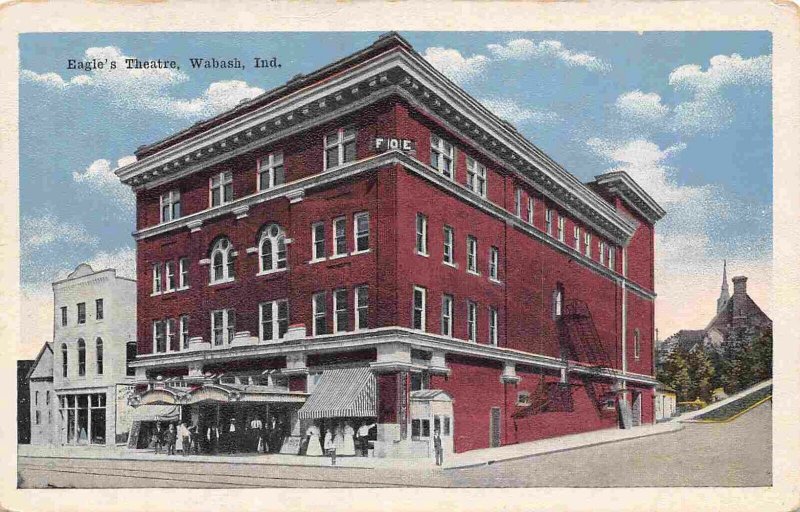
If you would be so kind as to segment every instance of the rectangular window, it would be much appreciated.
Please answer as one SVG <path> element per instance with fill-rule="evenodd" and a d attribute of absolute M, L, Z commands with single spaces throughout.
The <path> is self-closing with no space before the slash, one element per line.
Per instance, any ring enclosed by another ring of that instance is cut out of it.
<path fill-rule="evenodd" d="M 333 257 L 346 255 L 347 251 L 346 230 L 346 218 L 344 217 L 333 220 L 333 231 L 334 235 L 333 244 Z"/>
<path fill-rule="evenodd" d="M 166 322 L 162 320 L 158 321 L 154 321 L 153 326 L 153 344 L 155 353 L 165 353 L 167 350 Z"/>
<path fill-rule="evenodd" d="M 494 346 L 497 346 L 498 342 L 498 314 L 496 308 L 489 308 L 489 343 Z"/>
<path fill-rule="evenodd" d="M 180 340 L 180 347 L 183 351 L 189 348 L 189 315 L 183 315 L 179 317 Z"/>
<path fill-rule="evenodd" d="M 349 331 L 349 317 L 347 295 L 347 289 L 338 289 L 333 292 L 334 324 L 334 333 Z"/>
<path fill-rule="evenodd" d="M 80 324 L 84 324 L 86 321 L 86 307 L 85 303 L 78 303 L 77 306 L 77 323 Z"/>
<path fill-rule="evenodd" d="M 156 264 L 152 266 L 153 284 L 153 294 L 161 293 L 163 288 L 162 277 L 162 269 L 160 264 Z"/>
<path fill-rule="evenodd" d="M 467 156 L 467 187 L 472 191 L 482 197 L 486 197 L 486 167 Z"/>
<path fill-rule="evenodd" d="M 412 329 L 424 331 L 426 330 L 426 288 L 414 286 L 413 291 L 413 301 L 412 324 Z"/>
<path fill-rule="evenodd" d="M 494 280 L 498 280 L 499 256 L 499 249 L 493 246 L 490 248 L 489 269 L 489 278 Z"/>
<path fill-rule="evenodd" d="M 614 245 L 609 244 L 608 247 L 608 255 L 607 260 L 608 264 L 608 268 L 614 270 L 615 254 L 615 250 L 613 246 Z"/>
<path fill-rule="evenodd" d="M 585 232 L 584 237 L 584 241 L 585 255 L 587 258 L 591 258 L 592 253 L 591 246 L 592 237 L 590 232 Z"/>
<path fill-rule="evenodd" d="M 468 300 L 467 305 L 467 324 L 468 340 L 472 342 L 477 342 L 477 303 Z"/>
<path fill-rule="evenodd" d="M 635 330 L 634 331 L 634 357 L 638 360 L 641 356 L 641 347 L 639 330 L 637 329 Z"/>
<path fill-rule="evenodd" d="M 189 260 L 187 257 L 179 258 L 179 286 L 181 289 L 189 287 Z"/>
<path fill-rule="evenodd" d="M 443 262 L 450 265 L 454 265 L 454 232 L 452 227 L 448 226 L 444 226 L 443 235 Z"/>
<path fill-rule="evenodd" d="M 174 262 L 170 261 L 165 263 L 165 271 L 166 283 L 165 292 L 174 291 L 175 287 L 175 267 Z"/>
<path fill-rule="evenodd" d="M 104 302 L 102 298 L 95 300 L 96 312 L 96 320 L 102 320 L 104 317 Z"/>
<path fill-rule="evenodd" d="M 211 207 L 214 207 L 226 204 L 233 200 L 232 175 L 232 171 L 226 171 L 213 176 L 210 179 L 210 201 Z"/>
<path fill-rule="evenodd" d="M 423 255 L 428 255 L 427 238 L 427 217 L 421 213 L 417 213 L 416 220 L 416 253 Z"/>
<path fill-rule="evenodd" d="M 213 346 L 217 347 L 232 343 L 235 332 L 235 311 L 231 309 L 227 310 L 216 310 L 211 312 L 211 323 Z"/>
<path fill-rule="evenodd" d="M 529 197 L 527 203 L 527 222 L 532 225 L 534 222 L 534 212 L 535 204 L 534 199 L 533 197 Z"/>
<path fill-rule="evenodd" d="M 472 236 L 468 236 L 467 241 L 467 272 L 477 273 L 477 259 L 478 247 L 477 239 Z"/>
<path fill-rule="evenodd" d="M 580 252 L 580 242 L 581 236 L 580 231 L 580 227 L 576 225 L 576 226 L 573 227 L 573 246 L 576 251 Z"/>
<path fill-rule="evenodd" d="M 545 212 L 545 219 L 546 233 L 551 236 L 553 235 L 552 224 L 552 213 L 553 213 L 552 209 L 548 208 L 547 208 Z"/>
<path fill-rule="evenodd" d="M 522 190 L 519 188 L 515 188 L 514 212 L 515 215 L 520 218 L 522 217 Z"/>
<path fill-rule="evenodd" d="M 312 299 L 313 317 L 313 336 L 327 334 L 326 307 L 326 292 L 319 292 L 314 294 Z"/>
<path fill-rule="evenodd" d="M 178 219 L 181 217 L 181 211 L 180 192 L 176 189 L 160 195 L 160 210 L 161 214 L 160 221 L 163 223 Z"/>
<path fill-rule="evenodd" d="M 355 288 L 355 315 L 356 313 L 355 325 L 357 329 L 365 329 L 369 328 L 368 316 L 369 306 L 369 301 L 368 286 L 364 285 Z"/>
<path fill-rule="evenodd" d="M 606 264 L 605 263 L 605 244 L 602 240 L 598 242 L 599 248 L 599 263 L 602 265 Z"/>
<path fill-rule="evenodd" d="M 354 128 L 339 128 L 338 130 L 325 136 L 324 140 L 325 150 L 324 157 L 325 155 L 324 169 L 331 169 L 349 162 L 355 161 L 356 157 L 356 132 Z"/>
<path fill-rule="evenodd" d="M 288 300 L 283 300 L 273 301 L 260 304 L 259 308 L 260 320 L 260 341 L 271 341 L 280 339 L 284 337 L 288 329 Z"/>
<path fill-rule="evenodd" d="M 175 350 L 180 347 L 175 344 L 176 336 L 176 328 L 174 319 L 167 319 L 166 322 L 167 351 L 171 351 Z"/>
<path fill-rule="evenodd" d="M 325 231 L 323 222 L 317 222 L 312 225 L 312 261 L 316 261 L 324 259 L 326 255 L 325 248 L 325 237 L 324 233 Z"/>
<path fill-rule="evenodd" d="M 369 212 L 355 213 L 354 220 L 354 228 L 355 252 L 364 252 L 369 250 L 369 243 L 370 231 L 369 216 Z"/>
<path fill-rule="evenodd" d="M 258 184 L 258 190 L 267 190 L 276 186 L 281 185 L 285 182 L 285 177 L 282 152 L 275 152 L 257 160 Z"/>
<path fill-rule="evenodd" d="M 452 180 L 454 177 L 453 167 L 454 157 L 454 147 L 448 142 L 431 133 L 431 149 L 430 158 L 432 167 L 440 171 L 442 175 Z"/>
<path fill-rule="evenodd" d="M 445 294 L 442 297 L 441 326 L 441 334 L 447 336 L 453 337 L 453 296 Z"/>
<path fill-rule="evenodd" d="M 66 306 L 64 306 L 60 308 L 61 312 L 61 325 L 65 327 L 68 323 L 68 311 Z"/>
<path fill-rule="evenodd" d="M 561 243 L 565 241 L 565 219 L 564 217 L 559 215 L 558 218 L 558 239 Z"/>

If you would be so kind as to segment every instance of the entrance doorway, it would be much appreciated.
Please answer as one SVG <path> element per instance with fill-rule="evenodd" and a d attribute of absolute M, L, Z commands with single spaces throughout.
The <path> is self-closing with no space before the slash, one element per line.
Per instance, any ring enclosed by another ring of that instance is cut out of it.
<path fill-rule="evenodd" d="M 499 407 L 492 407 L 490 415 L 490 447 L 499 447 L 501 443 L 501 415 Z"/>
<path fill-rule="evenodd" d="M 632 426 L 640 426 L 642 423 L 642 392 L 634 392 L 633 395 L 632 420 Z"/>

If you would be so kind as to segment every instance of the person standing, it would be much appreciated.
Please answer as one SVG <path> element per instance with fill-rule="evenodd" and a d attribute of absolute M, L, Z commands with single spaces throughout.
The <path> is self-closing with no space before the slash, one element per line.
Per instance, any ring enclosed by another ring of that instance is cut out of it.
<path fill-rule="evenodd" d="M 351 423 L 347 421 L 343 429 L 343 442 L 341 455 L 352 456 L 356 455 L 356 450 L 354 440 L 355 431 Z"/>
<path fill-rule="evenodd" d="M 435 452 L 436 464 L 437 466 L 441 466 L 443 463 L 443 454 L 442 441 L 439 429 L 436 429 L 434 433 L 434 440 L 433 438 Z"/>
<path fill-rule="evenodd" d="M 225 438 L 226 436 L 227 451 L 230 453 L 235 453 L 237 450 L 237 445 L 238 435 L 237 428 L 235 422 L 235 418 L 231 418 L 230 423 L 227 429 Z"/>
<path fill-rule="evenodd" d="M 179 426 L 177 435 L 181 442 L 181 449 L 182 455 L 186 456 L 188 454 L 190 447 L 190 432 L 187 427 L 185 422 L 181 422 L 180 426 Z"/>
<path fill-rule="evenodd" d="M 258 453 L 262 452 L 264 446 L 263 431 L 263 423 L 259 417 L 255 416 L 250 423 L 250 427 L 251 431 L 254 441 L 254 447 L 256 452 Z"/>
<path fill-rule="evenodd" d="M 336 465 L 336 447 L 333 434 L 330 428 L 328 428 L 325 435 L 324 440 L 324 445 L 325 453 L 331 457 L 331 465 Z"/>
<path fill-rule="evenodd" d="M 162 449 L 164 441 L 164 433 L 159 422 L 156 423 L 156 428 L 153 433 L 151 437 L 151 441 L 154 445 L 156 455 L 160 453 Z"/>
<path fill-rule="evenodd" d="M 176 436 L 176 432 L 174 426 L 174 424 L 170 423 L 167 431 L 165 436 L 167 447 L 167 455 L 175 455 Z"/>
<path fill-rule="evenodd" d="M 312 424 L 307 428 L 306 434 L 308 437 L 308 445 L 306 449 L 306 456 L 319 456 L 323 455 L 322 447 L 320 443 L 320 430 L 316 425 Z"/>
<path fill-rule="evenodd" d="M 213 424 L 208 427 L 206 434 L 206 437 L 208 445 L 208 451 L 212 454 L 216 454 L 219 448 L 219 444 L 220 430 L 217 424 Z"/>

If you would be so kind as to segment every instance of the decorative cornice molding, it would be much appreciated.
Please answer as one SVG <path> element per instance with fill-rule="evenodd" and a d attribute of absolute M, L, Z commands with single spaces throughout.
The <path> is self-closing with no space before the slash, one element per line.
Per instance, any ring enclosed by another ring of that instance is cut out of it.
<path fill-rule="evenodd" d="M 594 184 L 605 189 L 611 194 L 620 197 L 627 205 L 652 224 L 663 218 L 666 212 L 649 194 L 624 171 L 615 171 L 596 176 Z"/>

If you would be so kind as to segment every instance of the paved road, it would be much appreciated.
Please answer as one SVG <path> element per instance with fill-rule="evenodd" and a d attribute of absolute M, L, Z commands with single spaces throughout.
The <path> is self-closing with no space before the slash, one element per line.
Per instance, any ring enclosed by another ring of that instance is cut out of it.
<path fill-rule="evenodd" d="M 400 470 L 251 465 L 243 464 L 73 459 L 52 459 L 23 457 L 19 459 L 20 487 L 31 488 L 54 487 L 86 487 L 95 488 L 132 487 L 211 488 L 240 487 L 376 487 L 419 486 L 450 487 L 558 487 L 713 486 L 771 486 L 771 402 L 767 402 L 728 424 L 689 424 L 683 431 L 466 469 L 442 471 L 404 471 Z"/>

